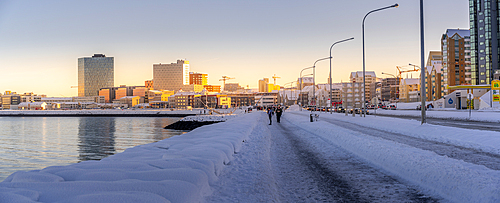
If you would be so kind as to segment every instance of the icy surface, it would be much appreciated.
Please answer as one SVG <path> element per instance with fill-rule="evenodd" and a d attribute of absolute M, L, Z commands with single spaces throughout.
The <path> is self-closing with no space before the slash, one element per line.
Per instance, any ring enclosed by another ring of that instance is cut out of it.
<path fill-rule="evenodd" d="M 301 202 L 328 201 L 375 201 L 384 202 L 385 198 L 399 202 L 407 198 L 427 199 L 426 195 L 452 202 L 500 202 L 500 171 L 398 142 L 382 138 L 327 122 L 332 119 L 389 132 L 492 154 L 500 155 L 500 133 L 430 125 L 420 125 L 418 121 L 373 116 L 369 114 L 366 118 L 346 116 L 339 114 L 320 113 L 319 122 L 309 122 L 309 112 L 292 107 L 283 114 L 282 123 L 268 124 L 266 113 L 258 111 L 237 116 L 225 122 L 201 127 L 189 133 L 154 143 L 138 146 L 99 161 L 87 161 L 67 166 L 52 166 L 42 170 L 14 173 L 0 184 L 0 202 L 194 202 L 284 202 L 297 201 Z M 296 157 L 314 157 L 316 162 L 294 163 Z M 334 191 L 323 191 L 339 180 L 343 186 Z M 453 112 L 435 111 L 445 117 L 460 117 Z M 312 163 L 322 163 L 321 168 L 316 167 L 300 170 L 302 166 L 310 167 Z M 485 120 L 493 121 L 495 116 L 488 117 L 495 112 L 485 112 Z M 337 178 L 332 178 L 332 174 L 324 171 L 338 169 Z M 298 154 L 285 154 L 289 148 L 287 142 Z M 290 134 L 289 141 L 285 141 L 285 133 Z M 406 113 L 404 111 L 391 111 L 386 112 Z M 351 189 L 360 193 L 350 193 Z"/>

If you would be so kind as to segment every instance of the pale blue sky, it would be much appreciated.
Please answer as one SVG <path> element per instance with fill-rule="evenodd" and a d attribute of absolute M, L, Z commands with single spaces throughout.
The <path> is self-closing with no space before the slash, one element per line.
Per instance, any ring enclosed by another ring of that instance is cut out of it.
<path fill-rule="evenodd" d="M 11 90 L 19 93 L 30 92 L 52 96 L 77 96 L 77 90 L 69 87 L 77 84 L 77 58 L 100 53 L 115 57 L 115 85 L 144 85 L 144 81 L 152 78 L 152 63 L 171 63 L 179 59 L 186 59 L 190 61 L 192 71 L 208 73 L 210 84 L 223 84 L 217 80 L 225 75 L 237 78 L 228 82 L 238 82 L 243 86 L 257 87 L 259 79 L 275 74 L 282 77 L 276 81 L 282 85 L 297 79 L 301 70 L 312 65 L 318 59 L 328 56 L 332 42 L 352 37 L 356 40 L 337 45 L 333 49 L 333 82 L 347 81 L 350 72 L 362 70 L 361 22 L 365 14 L 371 10 L 398 3 L 399 7 L 370 14 L 366 21 L 366 67 L 382 78 L 381 72 L 396 73 L 396 66 L 404 66 L 409 63 L 420 64 L 419 19 L 419 0 L 384 0 L 252 1 L 234 1 L 226 0 L 206 1 L 196 0 L 162 1 L 55 1 L 26 0 L 12 1 L 0 0 L 0 91 Z M 440 37 L 447 29 L 468 28 L 468 0 L 425 0 L 426 52 L 440 49 Z M 329 63 L 325 61 L 317 64 L 317 83 L 327 83 Z"/>

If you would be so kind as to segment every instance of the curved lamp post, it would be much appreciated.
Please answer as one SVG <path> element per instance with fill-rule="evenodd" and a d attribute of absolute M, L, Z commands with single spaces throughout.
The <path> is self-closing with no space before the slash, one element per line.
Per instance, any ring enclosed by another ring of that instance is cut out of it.
<path fill-rule="evenodd" d="M 313 96 L 314 106 L 316 106 L 316 102 L 315 89 L 315 64 L 320 61 L 328 59 L 331 59 L 331 57 L 324 57 L 326 58 L 322 58 L 315 61 L 313 67 L 312 66 L 313 70 Z"/>
<path fill-rule="evenodd" d="M 333 46 L 339 43 L 341 43 L 347 41 L 355 39 L 352 36 L 351 38 L 338 41 L 332 44 L 330 48 L 330 65 L 329 80 L 329 84 L 330 88 L 329 92 L 330 104 L 330 113 L 332 114 L 332 82 L 332 66 L 331 62 L 332 56 L 332 50 Z"/>
<path fill-rule="evenodd" d="M 302 74 L 303 71 L 308 69 L 312 69 L 314 67 L 307 67 L 309 68 L 305 68 L 301 70 L 299 77 L 300 81 L 299 86 L 299 96 L 300 98 L 300 94 L 302 89 L 302 85 L 301 85 L 303 81 Z M 302 112 L 302 108 L 300 108 L 301 110 Z M 311 75 L 313 74 L 308 74 Z"/>
<path fill-rule="evenodd" d="M 364 30 L 364 26 L 366 17 L 370 14 L 374 12 L 375 12 L 391 8 L 395 8 L 399 6 L 397 3 L 396 4 L 389 6 L 373 10 L 367 13 L 364 17 L 362 23 L 362 39 L 363 57 L 363 101 L 362 106 L 364 110 L 365 108 L 366 97 L 365 78 L 365 45 Z M 362 110 L 364 118 L 366 115 L 366 110 L 364 111 Z"/>

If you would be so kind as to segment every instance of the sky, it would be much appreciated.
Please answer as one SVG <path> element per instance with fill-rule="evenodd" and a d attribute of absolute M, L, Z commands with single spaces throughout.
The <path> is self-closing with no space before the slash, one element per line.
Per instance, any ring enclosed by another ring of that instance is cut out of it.
<path fill-rule="evenodd" d="M 77 88 L 70 88 L 77 85 L 77 58 L 91 56 L 99 52 L 115 59 L 114 85 L 144 85 L 144 81 L 152 79 L 153 63 L 174 63 L 179 59 L 189 60 L 191 72 L 209 73 L 209 84 L 220 85 L 222 76 L 235 77 L 227 83 L 238 82 L 242 87 L 257 88 L 259 79 L 280 76 L 276 84 L 283 85 L 297 80 L 302 69 L 312 66 L 317 59 L 328 57 L 330 47 L 334 42 L 352 37 L 354 40 L 335 45 L 332 50 L 332 82 L 348 81 L 350 72 L 362 70 L 362 19 L 369 11 L 398 3 L 399 7 L 372 13 L 366 18 L 365 29 L 366 71 L 375 71 L 378 77 L 391 77 L 380 72 L 396 74 L 396 66 L 406 66 L 410 63 L 420 65 L 420 45 L 419 0 L 398 0 L 315 0 L 311 1 L 285 0 L 270 1 L 266 0 L 244 1 L 219 0 L 121 1 L 89 1 L 24 0 L 16 1 L 0 0 L 0 93 L 7 90 L 19 93 L 31 92 L 53 96 L 77 96 Z M 468 0 L 428 0 L 424 2 L 425 53 L 431 50 L 440 50 L 440 39 L 447 29 L 469 29 Z M 316 83 L 327 83 L 330 63 L 326 60 L 316 63 Z M 303 74 L 310 74 L 307 69 Z"/>

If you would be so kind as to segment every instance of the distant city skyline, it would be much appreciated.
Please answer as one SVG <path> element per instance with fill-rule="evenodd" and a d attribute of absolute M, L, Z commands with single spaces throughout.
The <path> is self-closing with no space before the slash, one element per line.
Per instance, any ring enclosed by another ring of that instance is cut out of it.
<path fill-rule="evenodd" d="M 78 72 L 77 58 L 103 53 L 114 58 L 115 85 L 144 85 L 144 81 L 153 79 L 153 64 L 163 63 L 168 64 L 187 59 L 190 63 L 190 71 L 208 73 L 208 85 L 223 85 L 219 80 L 222 76 L 236 77 L 230 83 L 239 83 L 242 87 L 258 88 L 258 81 L 263 78 L 271 78 L 275 74 L 281 78 L 276 81 L 280 85 L 298 80 L 300 70 L 312 66 L 315 60 L 328 56 L 330 47 L 333 42 L 351 37 L 356 39 L 333 47 L 332 74 L 333 82 L 349 81 L 349 73 L 362 70 L 361 45 L 361 22 L 364 15 L 371 10 L 398 3 L 400 7 L 372 14 L 366 19 L 366 71 L 375 71 L 378 77 L 382 77 L 381 72 L 396 73 L 396 66 L 405 66 L 409 63 L 418 64 L 420 60 L 419 39 L 419 12 L 418 1 L 310 1 L 256 1 L 248 2 L 187 0 L 189 1 L 149 1 L 145 2 L 127 1 L 87 1 L 83 2 L 37 1 L 0 1 L 0 66 L 3 76 L 0 83 L 0 91 L 31 92 L 53 96 L 77 96 L 77 88 L 70 88 L 78 83 Z M 440 38 L 447 29 L 469 29 L 468 1 L 441 0 L 437 1 L 425 1 L 425 54 L 432 50 L 440 50 Z M 317 63 L 316 76 L 317 83 L 326 83 L 328 76 L 328 60 Z"/>

